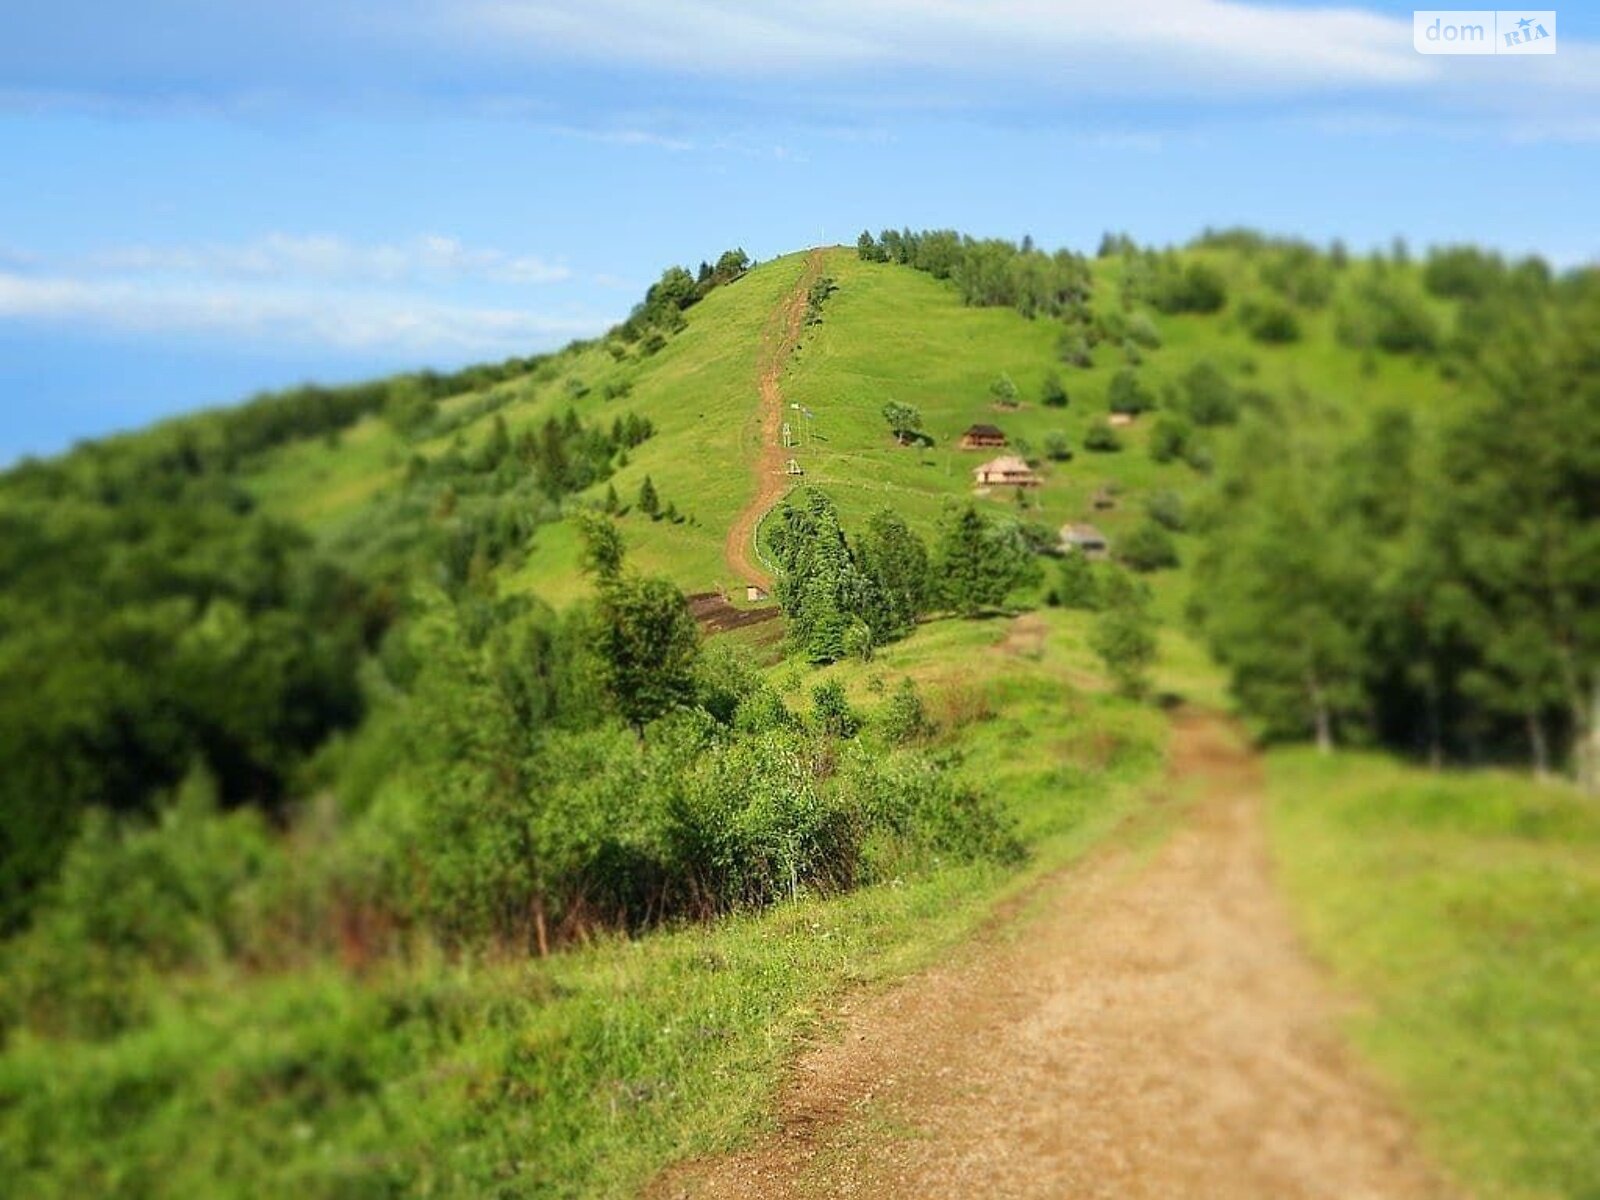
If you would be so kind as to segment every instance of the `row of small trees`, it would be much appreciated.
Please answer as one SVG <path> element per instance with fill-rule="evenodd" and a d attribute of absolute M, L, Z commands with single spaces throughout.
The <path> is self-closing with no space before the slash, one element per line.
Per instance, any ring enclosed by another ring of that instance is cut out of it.
<path fill-rule="evenodd" d="M 938 541 L 932 552 L 898 514 L 887 508 L 873 514 L 860 537 L 846 536 L 836 507 L 826 494 L 812 487 L 790 497 L 780 506 L 765 536 L 781 571 L 776 595 L 789 619 L 791 640 L 814 662 L 830 662 L 850 655 L 867 657 L 875 647 L 906 634 L 921 616 L 939 609 L 969 615 L 1003 605 L 1010 594 L 1036 577 L 1037 569 L 1028 539 L 1016 522 L 984 516 L 971 504 L 952 507 L 945 515 Z"/>

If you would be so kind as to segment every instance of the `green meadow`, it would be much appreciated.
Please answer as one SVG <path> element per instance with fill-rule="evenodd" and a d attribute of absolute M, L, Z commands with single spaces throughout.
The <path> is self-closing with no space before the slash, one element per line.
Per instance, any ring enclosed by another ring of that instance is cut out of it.
<path fill-rule="evenodd" d="M 1600 1175 L 1600 809 L 1571 788 L 1501 773 L 1428 772 L 1369 755 L 1316 756 L 1307 751 L 1283 751 L 1269 756 L 1272 840 L 1284 883 L 1311 948 L 1357 1005 L 1347 1024 L 1358 1048 L 1418 1114 L 1426 1138 L 1463 1183 L 1482 1196 L 1541 1198 L 1594 1196 Z"/>

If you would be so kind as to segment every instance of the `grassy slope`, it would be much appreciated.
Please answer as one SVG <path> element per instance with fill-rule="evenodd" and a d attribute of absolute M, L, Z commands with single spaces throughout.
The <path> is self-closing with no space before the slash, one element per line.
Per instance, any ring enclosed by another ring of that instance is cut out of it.
<path fill-rule="evenodd" d="M 1423 1118 L 1424 1133 L 1465 1182 L 1482 1196 L 1600 1197 L 1600 811 L 1570 790 L 1495 773 L 1433 775 L 1374 757 L 1347 755 L 1328 761 L 1298 750 L 1272 756 L 1273 838 L 1285 882 L 1311 946 L 1366 1005 L 1350 1023 L 1356 1042 Z"/>
<path fill-rule="evenodd" d="M 1060 368 L 1072 401 L 1066 410 L 1045 409 L 1036 402 L 1045 374 L 1055 368 L 1056 323 L 1025 319 L 1011 310 L 965 308 L 951 285 L 905 267 L 860 262 L 853 249 L 826 250 L 824 270 L 839 284 L 820 326 L 810 330 L 783 378 L 784 398 L 817 414 L 795 456 L 807 471 L 804 481 L 829 490 L 853 526 L 881 504 L 892 504 L 930 537 L 945 499 L 971 495 L 971 469 L 989 455 L 955 449 L 960 432 L 975 421 L 991 421 L 1040 450 L 1048 430 L 1063 430 L 1077 453 L 1072 463 L 1044 467 L 1047 485 L 1032 497 L 1031 517 L 1052 524 L 1092 519 L 1115 538 L 1142 519 L 1142 497 L 1159 488 L 1194 496 L 1205 482 L 1184 464 L 1156 465 L 1146 451 L 1151 417 L 1125 432 L 1123 452 L 1097 455 L 1080 449 L 1087 428 L 1104 420 L 1110 379 L 1124 364 L 1120 350 L 1102 345 L 1091 369 Z M 511 399 L 500 411 L 515 431 L 573 407 L 586 419 L 604 421 L 632 410 L 650 418 L 659 431 L 611 481 L 626 504 L 646 475 L 692 521 L 676 526 L 629 515 L 622 523 L 635 564 L 696 592 L 733 581 L 720 552 L 725 530 L 752 493 L 749 464 L 759 427 L 755 396 L 764 328 L 802 272 L 805 254 L 799 252 L 768 262 L 689 310 L 687 328 L 654 357 L 615 363 L 599 343 L 564 353 L 532 376 L 490 389 Z M 1230 252 L 1198 250 L 1230 280 L 1230 307 L 1218 316 L 1153 316 L 1164 346 L 1147 352 L 1139 375 L 1158 395 L 1204 357 L 1241 382 L 1281 397 L 1298 392 L 1333 407 L 1343 421 L 1381 404 L 1406 405 L 1424 421 L 1458 403 L 1457 388 L 1426 363 L 1380 354 L 1368 364 L 1334 338 L 1335 306 L 1302 316 L 1303 340 L 1284 347 L 1251 342 L 1232 314 L 1241 301 L 1263 291 L 1249 262 Z M 333 538 L 364 501 L 399 483 L 405 461 L 413 452 L 438 453 L 448 438 L 411 447 L 375 417 L 349 430 L 336 447 L 317 441 L 283 447 L 252 472 L 252 487 L 268 506 L 295 516 Z M 541 528 L 531 554 L 507 586 L 536 592 L 559 605 L 580 595 L 576 538 L 570 524 Z M 934 447 L 895 447 L 880 413 L 889 398 L 918 406 Z M 1177 624 L 1187 579 L 1182 571 L 1158 577 L 1158 607 Z M 1025 404 L 1017 412 L 995 412 L 987 387 L 1003 371 L 1017 381 Z M 1098 304 L 1117 304 L 1118 260 L 1094 263 Z M 1116 512 L 1093 514 L 1089 498 L 1107 481 L 1122 487 L 1124 500 Z M 471 444 L 487 434 L 488 414 L 455 433 Z M 604 385 L 626 381 L 633 389 L 625 398 L 603 399 Z M 470 394 L 449 403 L 464 410 L 484 397 Z M 588 386 L 587 395 L 572 399 L 569 380 Z M 997 507 L 1015 507 L 1011 494 L 985 501 Z M 1210 438 L 1225 449 L 1225 432 Z"/>
<path fill-rule="evenodd" d="M 495 1181 L 509 1194 L 621 1194 L 666 1158 L 728 1144 L 755 1123 L 788 1046 L 835 989 L 902 970 L 952 945 L 1016 879 L 965 867 L 906 884 L 535 963 L 460 969 L 428 964 L 363 985 L 333 974 L 255 982 L 199 981 L 152 1031 L 105 1047 L 13 1046 L 0 1073 L 49 1083 L 0 1137 L 0 1164 L 68 1154 L 53 1183 L 66 1191 L 195 1192 L 219 1176 L 256 1195 L 266 1174 L 300 1194 L 382 1194 L 385 1185 L 480 1195 Z M 1595 986 L 1571 951 L 1593 917 L 1592 834 L 1539 841 L 1412 827 L 1362 800 L 1400 788 L 1386 768 L 1363 762 L 1333 771 L 1291 756 L 1278 761 L 1277 843 L 1313 942 L 1375 1006 L 1359 1036 L 1374 1059 L 1404 1083 L 1466 1173 L 1548 1190 L 1595 1151 L 1594 1129 L 1555 1107 L 1566 1095 L 1578 1114 L 1600 1111 L 1593 1096 L 1593 1019 L 1575 1007 Z M 1054 363 L 1055 324 L 962 307 L 950 286 L 905 268 L 859 262 L 852 251 L 832 250 L 825 266 L 840 287 L 785 374 L 786 396 L 816 412 L 815 439 L 796 455 L 854 523 L 887 500 L 930 534 L 946 497 L 968 495 L 973 455 L 951 448 L 967 423 L 989 419 L 1037 446 L 1057 427 L 1079 448 L 1122 356 L 1102 346 L 1092 370 L 1061 369 L 1073 403 L 1064 413 L 1037 406 L 1040 382 Z M 750 494 L 761 330 L 801 272 L 800 254 L 769 262 L 688 312 L 688 327 L 654 358 L 618 363 L 599 345 L 562 354 L 526 378 L 496 385 L 513 431 L 574 407 L 588 420 L 639 411 L 660 430 L 613 482 L 629 501 L 646 473 L 693 522 L 678 526 L 623 519 L 633 561 L 694 591 L 726 581 L 722 533 Z M 1032 872 L 1080 852 L 1131 804 L 1154 761 L 1117 747 L 1154 744 L 1157 721 L 1097 693 L 1083 614 L 1043 613 L 1039 657 L 1000 622 L 933 624 L 870 664 L 834 666 L 863 708 L 880 702 L 871 680 L 909 672 L 944 694 L 948 711 L 995 711 L 960 737 L 967 769 L 1006 796 L 1036 851 Z M 1432 368 L 1380 355 L 1370 367 L 1334 341 L 1332 309 L 1304 318 L 1305 339 L 1287 348 L 1253 344 L 1230 313 L 1255 286 L 1248 263 L 1206 251 L 1232 281 L 1230 310 L 1217 317 L 1157 317 L 1164 347 L 1147 353 L 1141 373 L 1158 393 L 1201 356 L 1277 396 L 1299 389 L 1352 413 L 1384 403 L 1406 403 L 1424 420 L 1458 400 Z M 330 540 L 399 478 L 412 452 L 438 453 L 446 439 L 414 447 L 373 419 L 338 439 L 285 446 L 253 471 L 250 485 L 269 507 L 299 517 Z M 1144 451 L 1148 418 L 1128 434 L 1128 449 L 1051 468 L 1034 516 L 1054 524 L 1088 515 L 1088 496 L 1109 479 L 1128 496 L 1119 512 L 1093 517 L 1115 535 L 1140 519 L 1140 494 L 1160 486 L 1195 495 L 1204 481 L 1184 465 L 1156 466 Z M 523 568 L 501 582 L 562 604 L 583 594 L 570 524 L 543 527 Z M 1161 685 L 1210 704 L 1224 701 L 1217 672 L 1190 640 L 1168 628 Z M 919 405 L 936 445 L 928 450 L 892 446 L 879 411 L 889 397 Z M 1021 385 L 1024 409 L 996 415 L 986 391 L 1001 370 Z M 1157 577 L 1160 608 L 1176 618 L 1187 584 L 1182 570 Z M 977 690 L 969 666 L 977 657 L 1011 667 L 1013 680 Z M 1101 304 L 1115 304 L 1116 261 L 1096 263 Z M 1488 891 L 1467 868 L 1486 859 L 1508 892 Z M 817 674 L 784 663 L 778 677 L 809 689 Z M 487 415 L 456 433 L 470 444 L 488 432 Z M 606 383 L 631 382 L 627 398 L 604 400 Z M 1500 934 L 1477 938 L 1484 913 Z M 450 401 L 466 413 L 485 396 Z M 1546 1069 L 1564 1083 L 1541 1091 Z M 1515 1082 L 1499 1097 L 1496 1074 Z"/>
<path fill-rule="evenodd" d="M 832 899 L 807 898 L 761 914 L 527 962 L 462 966 L 422 962 L 364 982 L 325 969 L 281 978 L 206 978 L 175 988 L 154 1026 L 108 1044 L 18 1042 L 0 1060 L 0 1095 L 20 1098 L 0 1126 L 0 1172 L 30 1195 L 381 1196 L 623 1196 L 672 1158 L 726 1148 L 759 1125 L 789 1052 L 838 990 L 902 973 L 952 948 L 1003 896 L 1088 849 L 1134 807 L 1160 758 L 1161 723 L 1157 714 L 1073 685 L 1081 667 L 1061 629 L 1020 653 L 1006 648 L 1007 622 L 940 623 L 873 662 L 832 667 L 868 712 L 902 673 L 919 678 L 951 733 L 967 774 L 1005 798 L 1034 854 L 1021 874 L 992 866 L 953 867 Z M 978 683 L 955 666 L 975 655 L 1004 656 L 1013 668 L 1004 682 Z M 801 671 L 785 663 L 773 669 L 783 682 Z"/>

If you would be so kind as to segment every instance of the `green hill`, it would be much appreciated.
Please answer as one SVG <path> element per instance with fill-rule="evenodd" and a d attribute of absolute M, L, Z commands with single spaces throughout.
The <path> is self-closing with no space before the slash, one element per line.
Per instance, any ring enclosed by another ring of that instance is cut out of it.
<path fill-rule="evenodd" d="M 1265 739 L 1350 742 L 1465 763 L 1528 761 L 1586 777 L 1597 720 L 1585 698 L 1600 657 L 1593 271 L 1568 275 L 1467 250 L 1361 256 L 1233 231 L 1162 252 L 1110 237 L 1094 258 L 932 232 L 890 232 L 748 266 L 737 250 L 694 273 L 672 268 L 616 330 L 549 355 L 339 389 L 303 388 L 24 464 L 0 477 L 0 953 L 0 1171 L 37 1195 L 625 1194 L 670 1159 L 731 1146 L 761 1118 L 777 1072 L 819 1008 L 846 986 L 907 970 L 955 943 L 1011 888 L 1079 855 L 1143 807 L 1162 763 L 1164 702 L 1231 708 Z M 1366 953 L 1316 906 L 1357 907 L 1320 859 L 1299 859 L 1295 886 L 1328 953 Z M 962 433 L 996 424 L 1040 485 L 976 487 Z M 1111 563 L 1058 553 L 1062 525 L 1093 522 L 1109 537 Z M 1559 955 L 1522 978 L 1540 996 L 1572 985 Z M 1409 973 L 1398 1020 L 1415 1021 L 1435 977 Z M 1422 788 L 1407 774 L 1398 792 L 1485 803 L 1469 783 Z M 1401 1079 L 1437 1080 L 1438 1059 L 1390 1054 Z M 1498 837 L 1541 808 L 1532 788 L 1496 819 Z M 1473 1069 L 1533 1073 L 1539 1060 L 1496 1053 Z M 1516 1125 L 1488 1100 L 1471 1112 L 1473 1130 Z M 1464 879 L 1474 853 L 1465 838 L 1440 869 Z M 776 575 L 775 600 L 747 602 L 742 585 Z M 1562 1027 L 1578 1058 L 1592 1041 L 1576 1017 Z M 913 407 L 915 430 L 891 431 L 889 405 Z M 1286 787 L 1318 774 L 1291 754 Z M 1444 938 L 1476 970 L 1482 948 Z M 1317 826 L 1298 804 L 1282 827 Z"/>

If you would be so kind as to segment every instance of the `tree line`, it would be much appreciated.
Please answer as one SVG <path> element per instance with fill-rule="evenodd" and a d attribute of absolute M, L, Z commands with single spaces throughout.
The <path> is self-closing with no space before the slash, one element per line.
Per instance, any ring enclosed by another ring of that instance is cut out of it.
<path fill-rule="evenodd" d="M 1539 271 L 1456 250 L 1430 260 L 1430 286 L 1469 296 L 1450 340 L 1450 372 L 1474 399 L 1441 423 L 1424 422 L 1403 408 L 1377 411 L 1355 435 L 1339 437 L 1304 401 L 1249 415 L 1202 528 L 1207 536 L 1197 575 L 1196 615 L 1247 708 L 1272 732 L 1319 741 L 1374 741 L 1411 750 L 1437 762 L 1524 759 L 1543 772 L 1565 762 L 1591 786 L 1597 785 L 1596 737 L 1600 727 L 1600 369 L 1600 273 L 1588 269 L 1551 282 Z"/>

